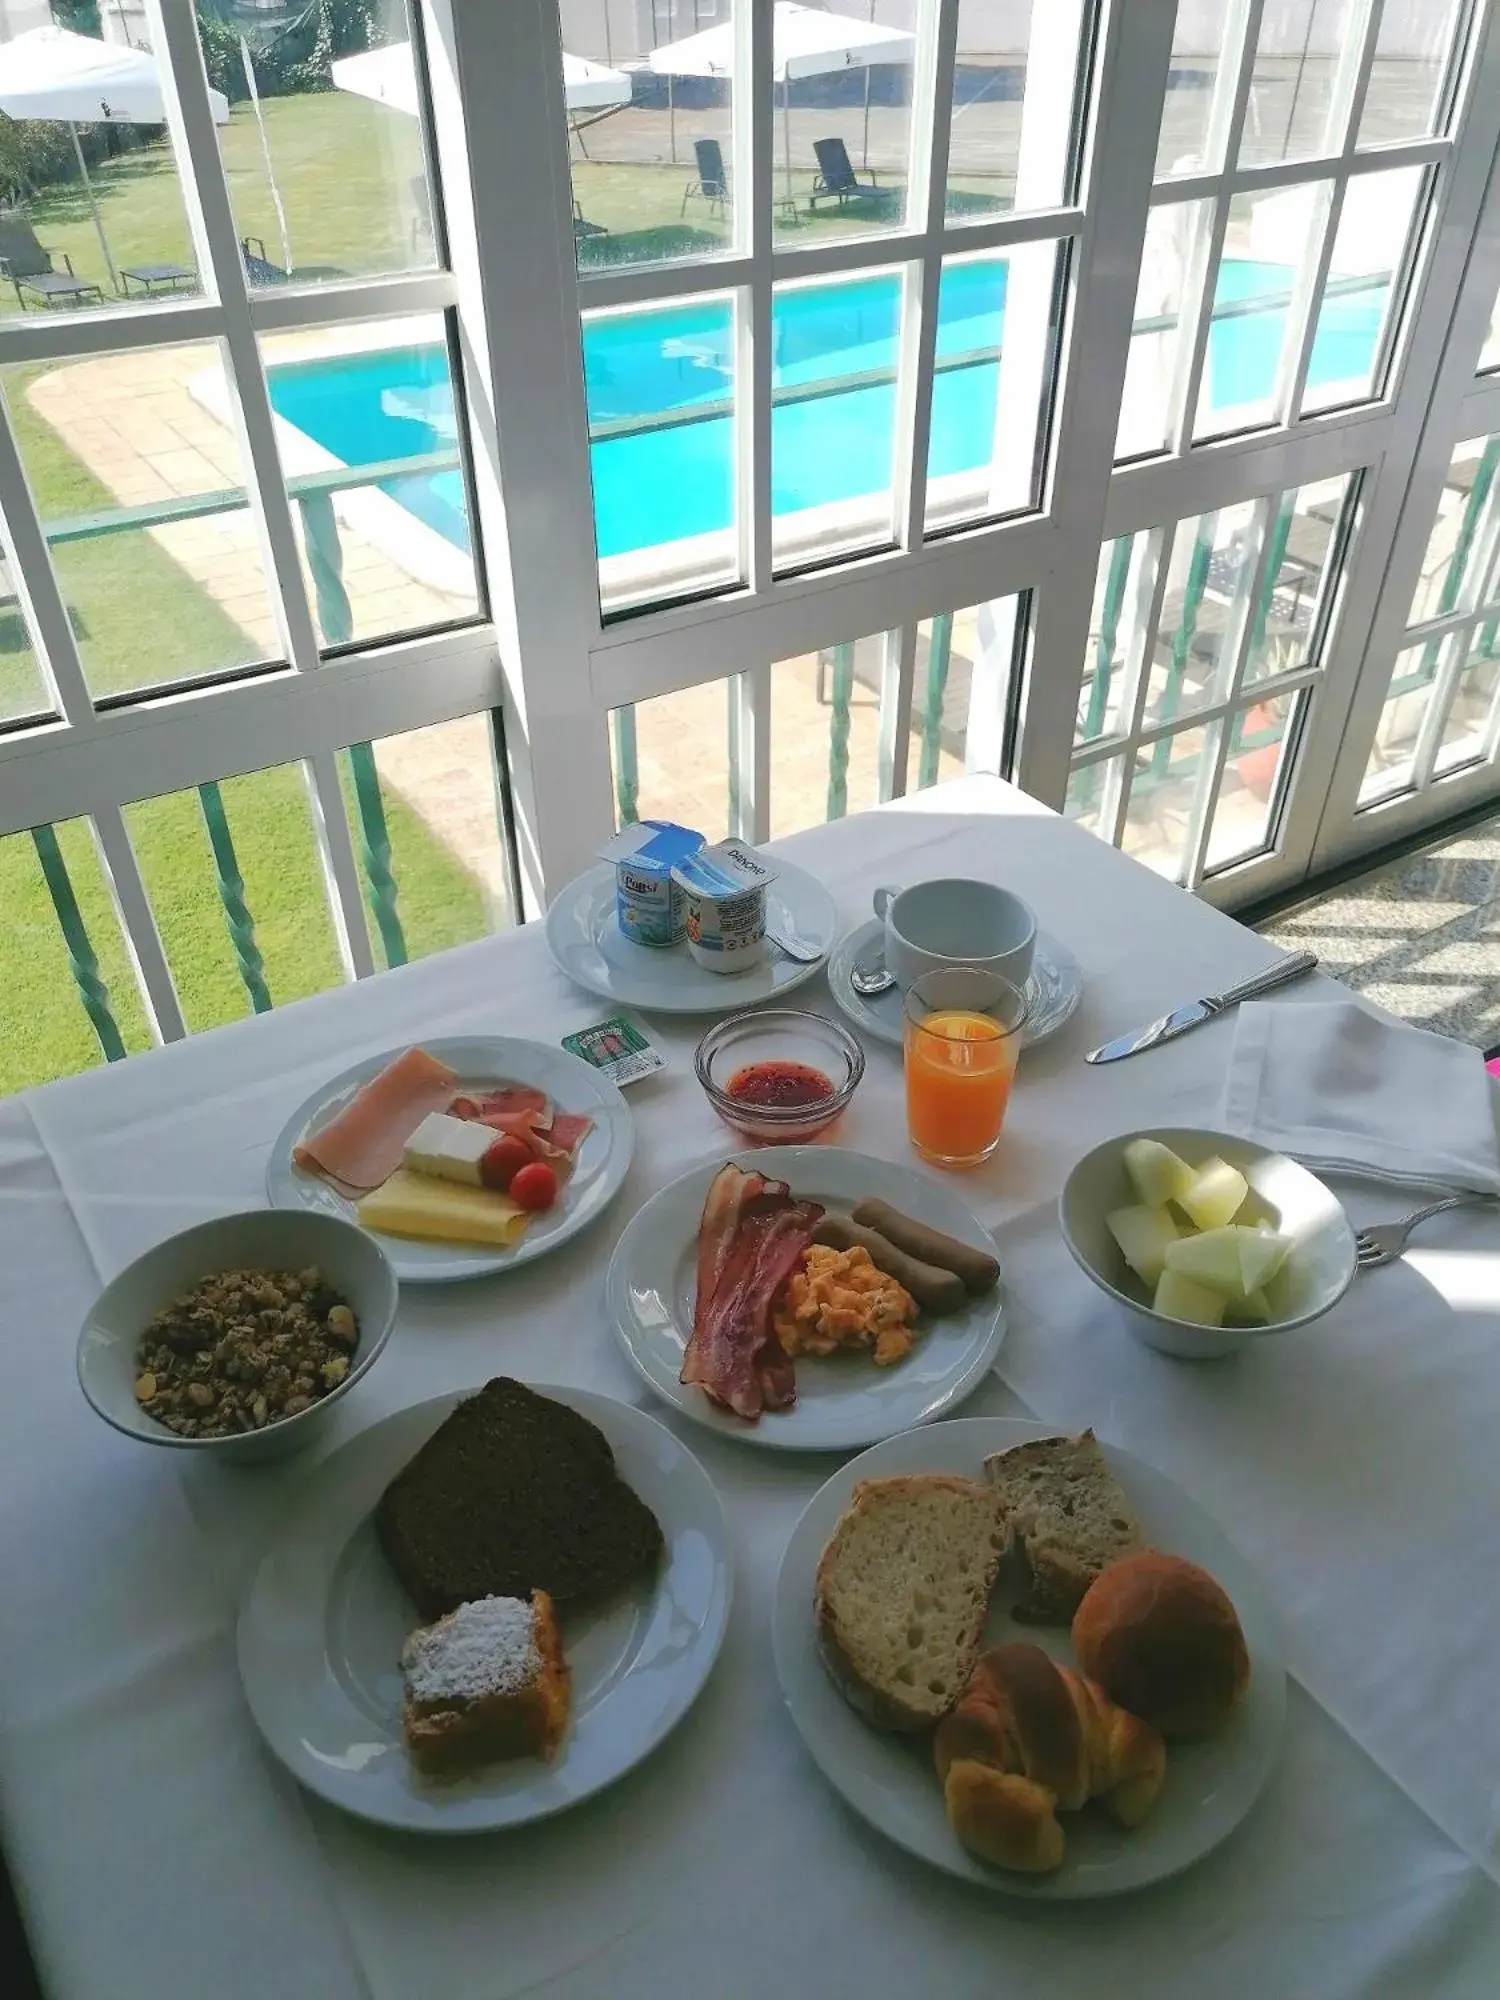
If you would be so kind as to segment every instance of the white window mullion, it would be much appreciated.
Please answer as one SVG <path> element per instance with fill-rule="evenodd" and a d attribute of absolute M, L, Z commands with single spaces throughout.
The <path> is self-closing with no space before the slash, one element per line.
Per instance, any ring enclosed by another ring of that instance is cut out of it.
<path fill-rule="evenodd" d="M 916 19 L 917 51 L 912 87 L 908 213 L 918 223 L 927 245 L 921 260 L 904 266 L 894 418 L 895 451 L 893 474 L 896 538 L 902 549 L 919 549 L 925 533 L 926 486 L 939 296 L 942 272 L 947 176 L 959 0 L 920 0 Z"/>
<path fill-rule="evenodd" d="M 770 592 L 772 577 L 772 379 L 774 54 L 772 10 L 748 0 L 735 0 L 734 185 L 736 228 L 748 260 L 748 281 L 740 292 L 736 320 L 738 350 L 736 375 L 737 499 L 743 577 L 755 597 Z"/>
<path fill-rule="evenodd" d="M 187 1030 L 176 989 L 138 863 L 120 810 L 112 807 L 96 810 L 91 816 L 96 849 L 146 1009 L 153 1037 L 159 1044 L 184 1039 Z"/>
<path fill-rule="evenodd" d="M 74 630 L 50 558 L 50 553 L 4 401 L 0 395 L 0 520 L 11 559 L 12 582 L 57 708 L 72 729 L 88 730 L 95 713 L 81 662 Z"/>
<path fill-rule="evenodd" d="M 249 473 L 250 501 L 285 656 L 299 672 L 318 667 L 318 639 L 302 576 L 297 538 L 275 435 L 275 421 L 248 298 L 248 284 L 216 134 L 194 14 L 184 0 L 145 0 L 151 45 L 156 50 L 169 131 L 189 170 L 183 177 L 182 191 L 200 274 L 215 295 L 224 319 L 222 337 L 231 375 L 231 409 L 242 461 Z"/>
<path fill-rule="evenodd" d="M 376 969 L 364 908 L 361 877 L 343 801 L 334 754 L 325 752 L 302 760 L 328 903 L 346 979 L 369 977 Z"/>
<path fill-rule="evenodd" d="M 907 789 L 918 628 L 914 621 L 886 632 L 878 716 L 877 761 L 878 798 L 882 804 L 904 795 Z"/>

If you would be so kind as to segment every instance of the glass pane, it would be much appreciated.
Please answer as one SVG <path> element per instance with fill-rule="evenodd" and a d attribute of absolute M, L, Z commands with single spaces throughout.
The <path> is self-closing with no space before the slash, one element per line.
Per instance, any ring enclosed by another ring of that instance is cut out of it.
<path fill-rule="evenodd" d="M 1011 676 L 1025 628 L 1026 597 L 1020 593 L 924 620 L 918 625 L 907 770 L 907 791 L 919 790 L 970 771 L 1003 773 L 1010 767 L 1007 722 Z"/>
<path fill-rule="evenodd" d="M 327 899 L 303 768 L 293 763 L 125 806 L 124 816 L 188 1028 L 193 1032 L 243 1017 L 255 1010 L 250 988 L 259 981 L 261 1004 L 279 1004 L 342 984 L 343 976 Z"/>
<path fill-rule="evenodd" d="M 1063 816 L 1107 841 L 1112 839 L 1120 785 L 1122 781 L 1124 760 L 1119 756 L 1093 763 L 1070 772 L 1063 808 Z"/>
<path fill-rule="evenodd" d="M 709 841 L 724 839 L 731 831 L 729 742 L 736 691 L 734 676 L 643 701 L 611 711 L 610 731 L 617 825 L 644 818 L 669 820 L 701 831 Z"/>
<path fill-rule="evenodd" d="M 1466 661 L 1456 681 L 1436 755 L 1435 768 L 1440 774 L 1484 756 L 1490 739 L 1496 690 L 1500 685 L 1500 616 L 1485 621 L 1468 638 Z"/>
<path fill-rule="evenodd" d="M 1361 147 L 1418 139 L 1440 129 L 1444 121 L 1446 84 L 1457 29 L 1463 13 L 1463 0 L 1423 0 L 1421 7 L 1387 5 L 1377 36 L 1375 57 L 1357 140 Z"/>
<path fill-rule="evenodd" d="M 431 268 L 435 262 L 432 197 L 428 182 L 406 0 L 382 0 L 382 6 L 343 10 L 344 26 L 334 28 L 331 67 L 321 45 L 289 32 L 280 12 L 258 19 L 255 6 L 234 8 L 234 26 L 199 9 L 198 22 L 209 81 L 230 100 L 228 122 L 219 129 L 219 145 L 251 287 L 313 284 L 395 270 Z M 257 93 L 252 101 L 245 76 L 247 50 Z"/>
<path fill-rule="evenodd" d="M 925 508 L 926 531 L 1023 510 L 1038 505 L 1043 473 L 1044 419 L 1050 405 L 1060 331 L 1059 244 L 1041 243 L 998 254 L 945 259 L 941 272 Z"/>
<path fill-rule="evenodd" d="M 1144 719 L 1147 725 L 1170 722 L 1224 697 L 1226 678 L 1233 667 L 1232 640 L 1241 626 L 1241 602 L 1249 590 L 1259 548 L 1258 506 L 1245 502 L 1177 523 L 1173 537 L 1161 614 L 1149 664 Z"/>
<path fill-rule="evenodd" d="M 1337 150 L 1343 135 L 1333 129 L 1336 73 L 1355 11 L 1355 0 L 1266 0 L 1257 42 L 1253 75 L 1239 157 L 1241 166 L 1311 157 Z"/>
<path fill-rule="evenodd" d="M 607 610 L 709 584 L 738 581 L 740 572 L 735 489 L 735 346 L 733 301 L 726 297 L 678 301 L 659 309 L 589 315 L 583 323 L 583 355 L 601 600 Z"/>
<path fill-rule="evenodd" d="M 1125 852 L 1171 880 L 1183 880 L 1193 812 L 1202 760 L 1215 756 L 1218 727 L 1184 730 L 1136 751 L 1122 846 Z"/>
<path fill-rule="evenodd" d="M 53 713 L 53 705 L 16 591 L 14 562 L 0 533 L 0 723 Z"/>
<path fill-rule="evenodd" d="M 492 725 L 486 713 L 380 739 L 339 753 L 340 779 L 356 851 L 360 855 L 368 926 L 377 959 L 388 966 L 477 939 L 514 922 L 509 870 L 501 837 Z"/>
<path fill-rule="evenodd" d="M 1312 483 L 1281 497 L 1272 526 L 1272 541 L 1261 597 L 1251 621 L 1245 681 L 1253 682 L 1310 665 L 1319 610 L 1325 594 L 1337 580 L 1328 571 L 1329 558 L 1344 511 L 1352 479 L 1342 478 Z"/>
<path fill-rule="evenodd" d="M 1170 441 L 1173 389 L 1182 359 L 1182 343 L 1194 330 L 1183 314 L 1184 294 L 1197 243 L 1212 224 L 1213 202 L 1202 201 L 1155 206 L 1149 213 L 1136 297 L 1115 455 L 1118 460 L 1163 451 Z"/>
<path fill-rule="evenodd" d="M 1273 834 L 1275 817 L 1290 770 L 1289 747 L 1296 743 L 1294 724 L 1304 697 L 1300 692 L 1254 703 L 1236 714 L 1230 721 L 1230 740 L 1218 792 L 1205 859 L 1206 875 L 1267 849 Z"/>
<path fill-rule="evenodd" d="M 235 430 L 231 388 L 218 342 L 131 351 L 72 362 L 11 364 L 2 370 L 5 397 L 92 693 L 103 696 L 241 667 L 278 656 L 280 647 Z"/>
<path fill-rule="evenodd" d="M 951 224 L 1009 209 L 1031 210 L 1056 206 L 1068 199 L 1080 32 L 1086 10 L 1079 0 L 1023 0 L 999 10 L 991 0 L 960 0 L 945 200 L 946 217 Z"/>
<path fill-rule="evenodd" d="M 21 832 L 0 839 L 0 1096 L 99 1065 L 105 1060 L 100 1041 L 80 999 L 66 942 L 31 833 Z M 112 899 L 88 824 L 76 819 L 56 826 L 57 843 L 105 992 L 105 1003 L 127 1052 L 137 1054 L 153 1045 Z"/>
<path fill-rule="evenodd" d="M 322 642 L 331 646 L 444 626 L 477 616 L 479 608 L 462 457 L 463 439 L 440 314 L 382 322 L 358 323 L 262 339 L 262 348 L 283 466 L 300 533 L 307 584 Z"/>
<path fill-rule="evenodd" d="M 1359 794 L 1359 804 L 1363 806 L 1407 788 L 1412 782 L 1413 757 L 1438 670 L 1442 646 L 1436 639 L 1398 653 Z"/>
<path fill-rule="evenodd" d="M 840 551 L 889 543 L 893 534 L 892 468 L 894 443 L 895 365 L 901 313 L 901 274 L 884 270 L 845 284 L 787 284 L 774 289 L 772 303 L 773 386 L 772 455 L 773 554 L 778 569 L 814 562 Z"/>
<path fill-rule="evenodd" d="M 580 269 L 711 255 L 728 247 L 733 232 L 732 129 L 734 30 L 726 6 L 722 22 L 697 33 L 699 8 L 679 5 L 620 6 L 617 0 L 560 0 L 564 98 L 569 129 L 576 257 Z M 701 9 L 711 22 L 716 9 Z"/>
<path fill-rule="evenodd" d="M 1500 466 L 1500 438 L 1481 438 L 1458 444 L 1450 462 L 1413 597 L 1408 624 L 1413 625 L 1487 602 L 1495 595 L 1496 558 L 1500 548 L 1500 492 L 1495 483 Z"/>
<path fill-rule="evenodd" d="M 1392 319 L 1400 304 L 1398 278 L 1404 264 L 1414 215 L 1426 175 L 1416 167 L 1353 177 L 1347 186 L 1317 319 L 1302 406 L 1304 414 L 1373 396 L 1382 390 L 1394 344 Z"/>
<path fill-rule="evenodd" d="M 879 725 L 888 635 L 881 633 L 775 664 L 771 671 L 771 836 L 776 838 L 869 808 L 879 802 Z"/>
<path fill-rule="evenodd" d="M 1223 253 L 1215 284 L 1211 328 L 1195 424 L 1196 438 L 1224 435 L 1273 421 L 1279 374 L 1291 361 L 1292 299 L 1302 261 L 1315 252 L 1332 185 L 1326 181 L 1287 189 L 1241 194 L 1232 198 Z"/>
<path fill-rule="evenodd" d="M 1216 88 L 1222 87 L 1221 61 L 1229 26 L 1231 0 L 1179 0 L 1155 168 L 1157 178 L 1218 165 L 1207 157 Z"/>
<path fill-rule="evenodd" d="M 1075 733 L 1076 746 L 1128 729 L 1130 718 L 1126 711 L 1128 669 L 1140 656 L 1155 567 L 1150 557 L 1153 538 L 1147 532 L 1109 542 L 1101 551 Z"/>
<path fill-rule="evenodd" d="M 4 265 L 0 315 L 39 309 L 126 309 L 151 296 L 196 294 L 201 290 L 161 95 L 151 63 L 106 119 L 79 120 L 73 127 L 58 112 L 53 53 L 43 41 L 20 49 L 8 42 L 4 63 L 8 110 L 0 140 L 0 188 L 5 189 L 5 207 L 0 212 L 0 258 Z M 48 8 L 10 9 L 9 35 L 48 21 Z M 68 20 L 91 40 L 98 38 L 98 10 L 90 26 Z M 35 95 L 37 115 L 28 116 L 22 106 L 21 91 Z M 126 111 L 148 123 L 123 122 Z M 228 106 L 220 99 L 216 108 L 228 117 Z"/>
<path fill-rule="evenodd" d="M 915 40 L 908 22 L 898 26 L 876 20 L 873 6 L 834 12 L 781 6 L 774 13 L 774 64 L 777 132 L 772 191 L 779 241 L 789 249 L 809 240 L 843 237 L 900 226 L 905 218 L 912 68 Z M 728 20 L 714 34 L 732 32 Z"/>

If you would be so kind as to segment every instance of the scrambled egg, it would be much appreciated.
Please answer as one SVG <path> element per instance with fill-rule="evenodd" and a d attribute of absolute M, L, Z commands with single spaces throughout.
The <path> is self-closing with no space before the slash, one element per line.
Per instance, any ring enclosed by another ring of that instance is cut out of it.
<path fill-rule="evenodd" d="M 841 1347 L 872 1351 L 876 1366 L 888 1366 L 904 1358 L 914 1343 L 913 1325 L 918 1309 L 914 1300 L 895 1279 L 878 1270 L 863 1247 L 842 1250 L 814 1244 L 805 1252 L 802 1266 L 791 1275 L 773 1313 L 776 1331 L 788 1355 L 826 1355 Z"/>

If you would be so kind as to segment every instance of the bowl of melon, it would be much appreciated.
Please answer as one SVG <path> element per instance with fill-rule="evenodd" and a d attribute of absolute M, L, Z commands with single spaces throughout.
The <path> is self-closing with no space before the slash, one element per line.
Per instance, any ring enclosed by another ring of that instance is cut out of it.
<path fill-rule="evenodd" d="M 1340 1204 L 1324 1183 L 1294 1160 L 1243 1139 L 1207 1130 L 1165 1128 L 1110 1139 L 1077 1161 L 1059 1198 L 1061 1229 L 1071 1255 L 1093 1282 L 1126 1310 L 1128 1330 L 1152 1348 L 1183 1358 L 1216 1358 L 1237 1352 L 1259 1337 L 1304 1326 L 1331 1309 L 1345 1293 L 1356 1271 L 1354 1232 Z"/>

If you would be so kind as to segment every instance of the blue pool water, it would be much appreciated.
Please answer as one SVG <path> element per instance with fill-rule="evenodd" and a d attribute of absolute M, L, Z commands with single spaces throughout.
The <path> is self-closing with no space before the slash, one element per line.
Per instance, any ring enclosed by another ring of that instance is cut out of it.
<path fill-rule="evenodd" d="M 587 327 L 583 344 L 598 547 L 605 558 L 730 527 L 733 516 L 733 311 L 726 300 L 607 317 Z M 773 386 L 813 392 L 775 405 L 772 421 L 772 509 L 779 515 L 883 490 L 891 478 L 900 282 L 894 273 L 783 293 L 772 302 Z M 345 463 L 375 465 L 452 448 L 457 433 L 446 350 L 437 343 L 273 367 L 269 376 L 276 410 Z M 945 268 L 941 285 L 928 476 L 974 471 L 988 461 L 994 432 L 1006 275 L 1003 260 L 981 260 Z M 1272 392 L 1287 309 L 1279 305 L 1214 319 L 1207 362 L 1211 406 L 1219 409 L 1260 401 Z M 1308 370 L 1310 387 L 1366 375 L 1378 340 L 1388 280 L 1374 279 L 1369 287 L 1325 302 Z M 457 471 L 390 476 L 378 482 L 394 499 L 457 547 L 469 547 L 464 491 Z M 1285 266 L 1231 260 L 1220 270 L 1215 309 L 1262 297 L 1286 299 L 1295 274 Z"/>

